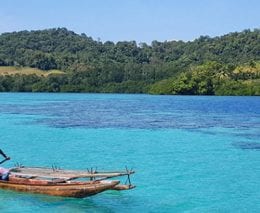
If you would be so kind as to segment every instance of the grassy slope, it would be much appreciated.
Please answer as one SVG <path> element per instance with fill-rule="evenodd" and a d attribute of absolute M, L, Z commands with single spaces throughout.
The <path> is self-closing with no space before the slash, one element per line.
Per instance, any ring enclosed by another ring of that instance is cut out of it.
<path fill-rule="evenodd" d="M 26 75 L 34 74 L 38 76 L 45 76 L 45 77 L 51 74 L 64 74 L 64 72 L 59 70 L 54 70 L 44 71 L 36 68 L 24 67 L 5 66 L 0 66 L 0 75 L 13 75 L 17 74 Z"/>

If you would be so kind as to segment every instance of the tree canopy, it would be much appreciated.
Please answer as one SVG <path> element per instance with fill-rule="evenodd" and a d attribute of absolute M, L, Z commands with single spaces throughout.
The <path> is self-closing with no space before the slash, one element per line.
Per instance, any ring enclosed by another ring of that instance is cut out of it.
<path fill-rule="evenodd" d="M 109 41 L 103 42 L 95 40 L 83 34 L 77 34 L 64 28 L 54 28 L 45 30 L 12 32 L 0 34 L 0 66 L 30 67 L 48 71 L 54 69 L 62 70 L 64 72 L 45 76 L 19 74 L 11 75 L 0 75 L 0 91 L 36 91 L 59 92 L 107 92 L 130 93 L 172 94 L 197 95 L 259 95 L 260 47 L 260 29 L 246 30 L 212 38 L 208 36 L 202 36 L 195 40 L 186 42 L 182 41 L 153 41 L 151 45 L 144 43 L 138 44 L 134 41 L 121 41 L 116 43 Z"/>

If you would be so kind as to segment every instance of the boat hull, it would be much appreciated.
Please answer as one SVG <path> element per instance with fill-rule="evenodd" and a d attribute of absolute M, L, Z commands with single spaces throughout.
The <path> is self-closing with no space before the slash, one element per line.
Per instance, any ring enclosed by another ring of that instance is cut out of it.
<path fill-rule="evenodd" d="M 49 184 L 51 183 L 36 181 L 34 182 L 32 181 L 25 183 L 27 180 L 23 182 L 18 180 L 12 180 L 8 181 L 0 181 L 0 188 L 3 189 L 13 190 L 15 191 L 33 193 L 44 194 L 54 196 L 70 197 L 81 198 L 94 195 L 102 192 L 106 190 L 113 189 L 114 186 L 118 185 L 120 181 L 112 180 L 114 181 L 98 181 L 90 182 L 92 181 L 87 182 L 55 183 Z"/>

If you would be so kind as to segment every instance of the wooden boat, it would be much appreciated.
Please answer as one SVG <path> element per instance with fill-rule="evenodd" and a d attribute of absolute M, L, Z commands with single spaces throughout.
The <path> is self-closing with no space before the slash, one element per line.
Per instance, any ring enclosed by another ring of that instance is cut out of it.
<path fill-rule="evenodd" d="M 94 195 L 102 192 L 108 190 L 126 190 L 134 188 L 130 181 L 130 175 L 134 173 L 134 171 L 118 172 L 107 172 L 87 171 L 65 170 L 51 168 L 29 167 L 21 167 L 17 168 L 10 169 L 9 181 L 0 180 L 0 188 L 24 192 L 45 194 L 54 196 L 73 197 L 80 198 Z M 106 180 L 110 178 L 118 177 L 121 176 L 128 176 L 128 185 L 122 185 L 119 180 Z M 88 180 L 76 180 L 80 178 Z"/>

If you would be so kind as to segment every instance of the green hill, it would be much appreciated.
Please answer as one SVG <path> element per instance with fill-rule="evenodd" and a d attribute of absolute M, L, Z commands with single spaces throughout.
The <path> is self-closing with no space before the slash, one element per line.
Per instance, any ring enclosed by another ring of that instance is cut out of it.
<path fill-rule="evenodd" d="M 107 92 L 130 93 L 176 94 L 239 95 L 259 95 L 259 80 L 260 42 L 260 29 L 246 30 L 212 38 L 204 35 L 193 41 L 168 41 L 162 42 L 154 41 L 149 45 L 145 43 L 138 44 L 134 41 L 123 41 L 115 43 L 108 41 L 104 42 L 96 41 L 84 34 L 77 34 L 64 28 L 57 28 L 44 30 L 4 33 L 0 35 L 0 66 L 27 67 L 38 69 L 45 73 L 49 70 L 62 70 L 66 75 L 55 74 L 46 75 L 30 74 L 17 70 L 16 75 L 0 75 L 0 91 L 42 91 L 57 92 L 61 91 L 68 92 Z M 16 86 L 18 81 L 21 86 Z"/>

